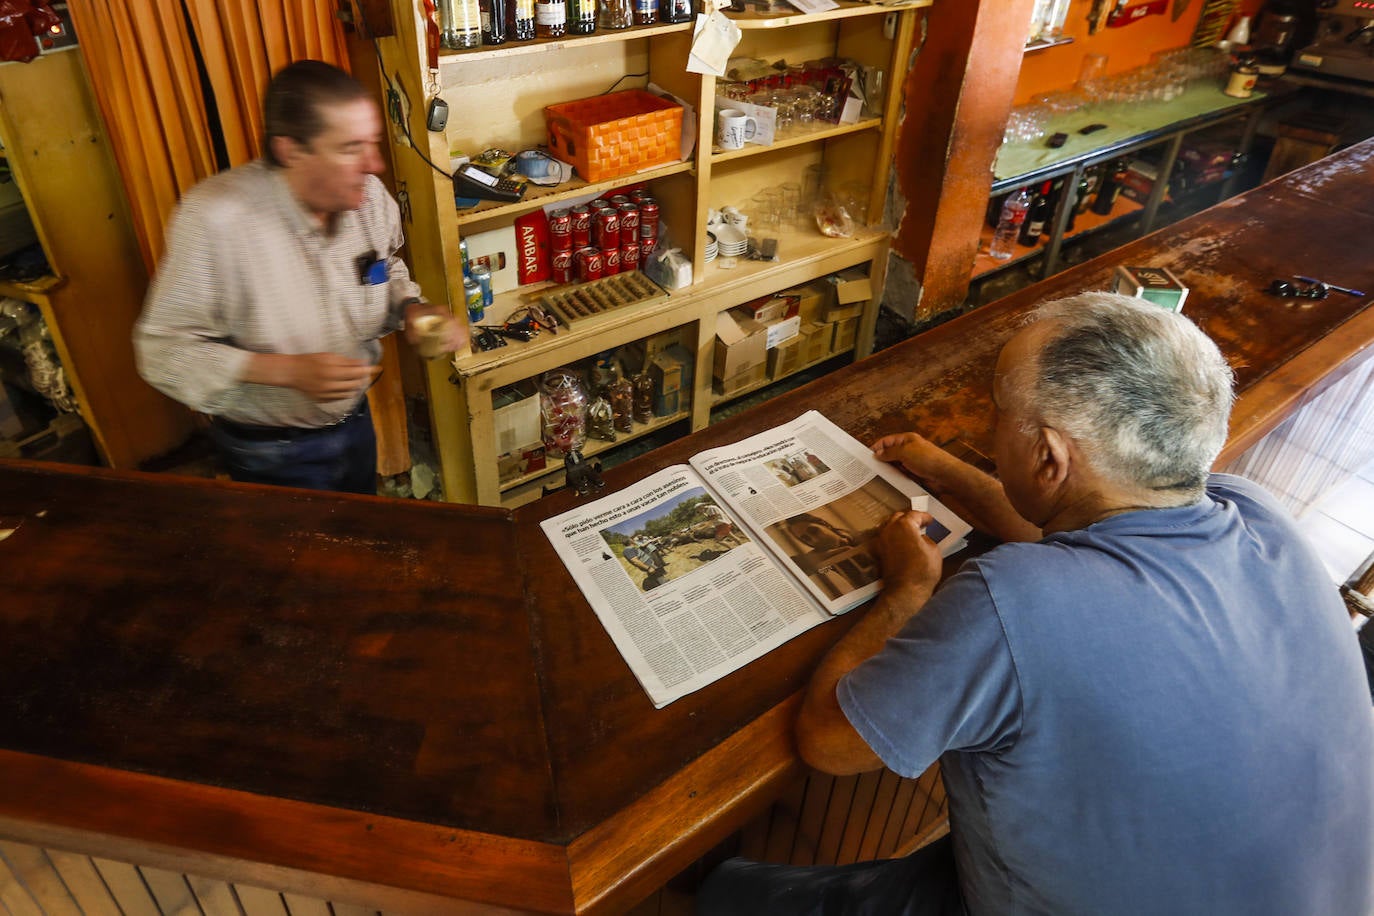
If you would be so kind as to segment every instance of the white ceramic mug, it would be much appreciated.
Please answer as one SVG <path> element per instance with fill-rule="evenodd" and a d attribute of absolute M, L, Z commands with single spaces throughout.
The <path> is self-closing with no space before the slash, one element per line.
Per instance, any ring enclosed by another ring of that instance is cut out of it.
<path fill-rule="evenodd" d="M 735 150 L 743 148 L 747 140 L 752 139 L 757 131 L 757 121 L 738 109 L 721 109 L 718 115 L 718 141 L 721 148 L 727 150 Z"/>

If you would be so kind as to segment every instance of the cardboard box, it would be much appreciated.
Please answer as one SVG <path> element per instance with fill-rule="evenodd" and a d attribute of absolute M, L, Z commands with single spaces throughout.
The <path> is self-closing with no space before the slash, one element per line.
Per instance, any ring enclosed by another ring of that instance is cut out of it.
<path fill-rule="evenodd" d="M 1182 310 L 1188 291 L 1179 278 L 1166 268 L 1158 267 L 1120 267 L 1115 270 L 1113 291 L 1145 300 L 1161 306 L 1171 311 L 1178 312 Z"/>
<path fill-rule="evenodd" d="M 859 318 L 853 318 L 833 323 L 834 333 L 832 344 L 832 352 L 839 353 L 853 348 L 856 341 Z"/>
<path fill-rule="evenodd" d="M 673 358 L 681 367 L 681 390 L 692 390 L 696 361 L 696 354 L 680 343 L 675 343 L 665 348 L 664 352 Z"/>
<path fill-rule="evenodd" d="M 825 279 L 819 279 L 807 284 L 782 291 L 776 295 L 795 298 L 797 305 L 795 314 L 799 314 L 804 324 L 822 322 L 832 294 L 832 286 Z"/>
<path fill-rule="evenodd" d="M 781 344 L 796 338 L 799 332 L 801 319 L 798 315 L 786 318 L 780 317 L 764 322 L 767 329 L 766 336 L 766 349 L 774 349 Z"/>
<path fill-rule="evenodd" d="M 542 442 L 542 436 L 539 399 L 534 384 L 531 380 L 525 380 L 493 391 L 493 419 L 496 438 L 496 449 L 498 454 L 508 453 L 517 455 L 526 448 Z"/>
<path fill-rule="evenodd" d="M 729 396 L 766 380 L 768 368 L 766 362 L 761 362 L 751 368 L 727 378 L 715 380 L 714 387 L 717 394 L 721 396 Z"/>
<path fill-rule="evenodd" d="M 804 363 L 804 347 L 802 337 L 798 335 L 784 342 L 778 346 L 768 351 L 768 376 L 773 379 L 778 379 L 786 376 L 798 370 Z"/>
<path fill-rule="evenodd" d="M 683 366 L 676 356 L 665 351 L 656 354 L 650 358 L 648 369 L 649 374 L 654 384 L 655 397 L 675 393 L 683 388 Z"/>
<path fill-rule="evenodd" d="M 681 401 L 682 391 L 675 390 L 671 392 L 656 395 L 654 401 L 654 414 L 658 417 L 665 417 L 679 412 Z"/>
<path fill-rule="evenodd" d="M 803 341 L 802 345 L 804 349 L 802 357 L 803 362 L 808 364 L 821 359 L 829 354 L 833 338 L 833 324 L 826 322 L 809 322 L 802 325 L 801 334 Z"/>
<path fill-rule="evenodd" d="M 717 320 L 713 375 L 718 380 L 731 379 L 756 367 L 766 368 L 767 327 L 744 314 L 733 309 L 717 314 Z"/>
<path fill-rule="evenodd" d="M 753 319 L 762 323 L 767 323 L 774 319 L 785 317 L 784 312 L 786 305 L 786 300 L 770 295 L 746 303 L 739 307 L 748 312 Z"/>
<path fill-rule="evenodd" d="M 832 295 L 824 316 L 826 321 L 837 322 L 858 317 L 873 296 L 872 288 L 868 274 L 863 268 L 854 267 L 833 275 L 829 278 L 833 288 Z"/>

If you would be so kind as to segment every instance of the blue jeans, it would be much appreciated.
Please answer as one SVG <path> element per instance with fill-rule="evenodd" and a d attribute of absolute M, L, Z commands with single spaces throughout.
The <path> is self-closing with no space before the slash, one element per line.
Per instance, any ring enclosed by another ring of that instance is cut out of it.
<path fill-rule="evenodd" d="M 352 415 L 336 425 L 315 429 L 283 427 L 258 427 L 215 421 L 210 424 L 210 435 L 232 480 L 318 490 L 371 494 L 376 493 L 376 439 L 367 402 L 365 398 Z"/>
<path fill-rule="evenodd" d="M 759 863 L 737 858 L 725 861 L 710 874 L 696 896 L 697 916 L 956 916 L 964 913 L 950 837 L 946 835 L 903 858 L 865 862 L 842 866 L 798 866 Z"/>

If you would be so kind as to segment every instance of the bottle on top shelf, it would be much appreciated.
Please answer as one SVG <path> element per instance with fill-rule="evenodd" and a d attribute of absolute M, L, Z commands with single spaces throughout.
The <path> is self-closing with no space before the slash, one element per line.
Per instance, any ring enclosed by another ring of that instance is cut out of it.
<path fill-rule="evenodd" d="M 1080 175 L 1079 179 L 1073 189 L 1071 197 L 1067 203 L 1068 213 L 1065 229 L 1066 234 L 1074 231 L 1077 216 L 1086 210 L 1090 202 L 1090 197 L 1094 183 L 1090 178 L 1088 170 L 1084 170 Z"/>
<path fill-rule="evenodd" d="M 597 28 L 597 0 L 566 0 L 567 16 L 567 30 L 569 34 L 578 35 L 586 35 L 593 34 Z"/>
<path fill-rule="evenodd" d="M 536 0 L 535 6 L 536 36 L 544 39 L 559 38 L 567 34 L 567 5 L 565 0 Z"/>
<path fill-rule="evenodd" d="M 1031 193 L 1029 188 L 1021 188 L 1009 196 L 1004 203 L 989 251 L 992 257 L 999 260 L 1009 259 L 1014 254 L 1014 247 L 1031 204 Z"/>
<path fill-rule="evenodd" d="M 633 0 L 598 0 L 597 23 L 599 28 L 615 30 L 627 28 L 635 24 L 635 14 Z"/>
<path fill-rule="evenodd" d="M 439 7 L 441 30 L 441 43 L 445 48 L 456 49 L 468 49 L 480 47 L 482 42 L 481 15 L 478 0 L 441 0 Z"/>
<path fill-rule="evenodd" d="M 661 0 L 659 8 L 659 17 L 660 21 L 671 23 L 678 23 L 690 21 L 694 15 L 693 4 L 692 0 Z"/>
<path fill-rule="evenodd" d="M 481 39 L 483 45 L 498 45 L 503 44 L 508 40 L 509 31 L 508 0 L 479 0 L 481 27 Z"/>
<path fill-rule="evenodd" d="M 1033 247 L 1038 244 L 1052 211 L 1051 182 L 1046 180 L 1032 201 L 1024 219 L 1017 239 L 1022 246 Z"/>
<path fill-rule="evenodd" d="M 533 40 L 536 36 L 536 5 L 535 0 L 507 0 L 508 20 L 507 29 L 510 39 L 516 41 L 526 41 Z"/>

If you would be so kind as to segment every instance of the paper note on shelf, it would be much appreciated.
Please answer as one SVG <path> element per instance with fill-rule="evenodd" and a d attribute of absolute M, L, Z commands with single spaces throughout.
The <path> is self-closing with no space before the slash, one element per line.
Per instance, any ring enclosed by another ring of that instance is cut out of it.
<path fill-rule="evenodd" d="M 728 60 L 741 39 L 740 29 L 735 23 L 714 8 L 709 13 L 697 15 L 691 50 L 686 69 L 690 72 L 716 76 L 724 76 Z"/>
<path fill-rule="evenodd" d="M 817 13 L 839 8 L 839 4 L 833 0 L 788 0 L 789 4 L 805 13 Z"/>

